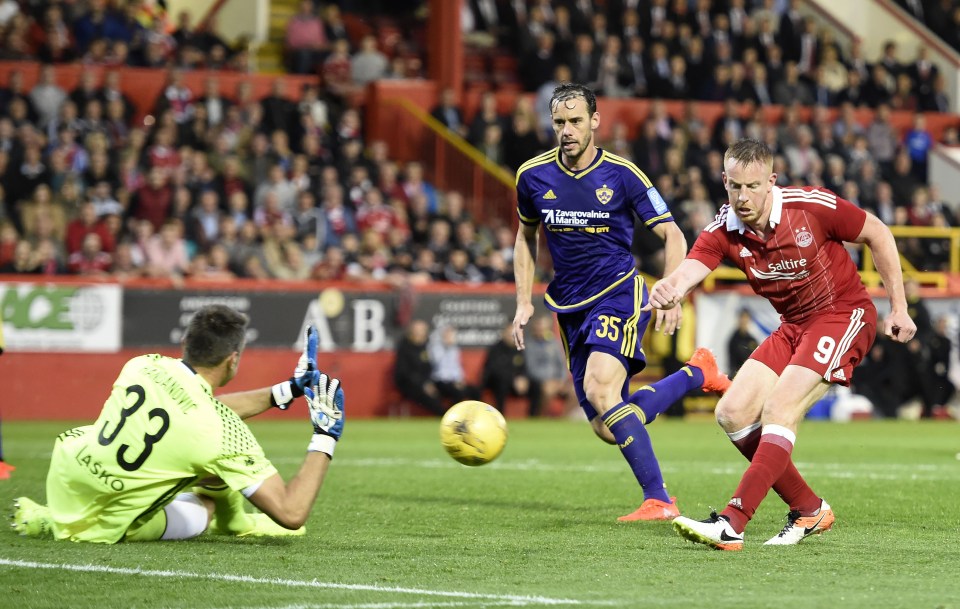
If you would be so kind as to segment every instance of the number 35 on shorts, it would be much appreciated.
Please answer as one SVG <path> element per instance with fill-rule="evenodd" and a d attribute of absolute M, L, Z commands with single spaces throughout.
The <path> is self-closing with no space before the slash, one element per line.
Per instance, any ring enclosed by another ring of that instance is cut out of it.
<path fill-rule="evenodd" d="M 637 318 L 632 317 L 626 320 L 619 316 L 600 314 L 593 323 L 594 332 L 587 343 L 597 344 L 608 342 L 608 346 L 628 358 L 635 358 L 641 351 L 639 338 L 643 334 L 638 329 Z"/>
<path fill-rule="evenodd" d="M 622 321 L 620 317 L 605 315 L 599 315 L 598 320 L 601 325 L 596 329 L 595 333 L 598 338 L 605 338 L 613 342 L 619 341 L 621 336 L 621 327 Z"/>

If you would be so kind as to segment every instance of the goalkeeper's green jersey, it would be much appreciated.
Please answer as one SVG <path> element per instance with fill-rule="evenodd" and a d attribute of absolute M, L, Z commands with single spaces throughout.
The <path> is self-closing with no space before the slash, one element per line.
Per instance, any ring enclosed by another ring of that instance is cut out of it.
<path fill-rule="evenodd" d="M 95 424 L 66 431 L 56 440 L 47 481 L 47 497 L 57 539 L 111 543 L 121 540 L 133 523 L 142 523 L 201 477 L 218 476 L 230 487 L 249 496 L 276 471 L 245 423 L 233 411 L 214 397 L 210 384 L 180 360 L 155 354 L 136 357 L 125 364 Z"/>

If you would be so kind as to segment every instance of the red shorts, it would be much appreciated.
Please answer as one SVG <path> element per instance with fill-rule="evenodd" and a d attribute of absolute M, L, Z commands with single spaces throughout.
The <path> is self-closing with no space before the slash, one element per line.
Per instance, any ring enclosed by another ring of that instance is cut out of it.
<path fill-rule="evenodd" d="M 848 313 L 833 313 L 817 315 L 801 324 L 784 322 L 752 353 L 751 358 L 764 364 L 780 376 L 787 365 L 798 365 L 816 372 L 829 382 L 849 386 L 854 369 L 870 350 L 876 335 L 877 315 L 876 309 L 872 306 L 865 308 L 858 308 Z"/>

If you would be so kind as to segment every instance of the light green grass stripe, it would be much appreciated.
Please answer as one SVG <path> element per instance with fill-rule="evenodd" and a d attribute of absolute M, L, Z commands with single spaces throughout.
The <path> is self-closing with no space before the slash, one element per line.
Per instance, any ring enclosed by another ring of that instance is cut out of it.
<path fill-rule="evenodd" d="M 596 605 L 609 603 L 537 596 L 515 595 L 503 595 L 397 587 L 390 587 L 361 584 L 349 584 L 328 582 L 256 577 L 241 575 L 179 571 L 113 567 L 91 564 L 57 564 L 0 558 L 0 565 L 18 568 L 59 570 L 81 572 L 168 578 L 195 579 L 205 579 L 237 583 L 346 590 L 357 591 L 364 591 L 486 600 L 509 603 L 517 606 L 532 605 Z"/>

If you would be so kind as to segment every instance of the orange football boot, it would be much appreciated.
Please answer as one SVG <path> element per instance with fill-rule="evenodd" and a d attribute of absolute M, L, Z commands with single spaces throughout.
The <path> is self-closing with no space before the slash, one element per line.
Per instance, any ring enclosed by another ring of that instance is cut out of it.
<path fill-rule="evenodd" d="M 715 358 L 713 354 L 709 349 L 700 347 L 696 349 L 691 358 L 686 363 L 685 365 L 694 366 L 700 369 L 704 377 L 704 381 L 702 387 L 703 392 L 716 392 L 722 394 L 730 387 L 731 381 L 725 373 L 720 372 Z"/>
<path fill-rule="evenodd" d="M 653 498 L 646 499 L 637 510 L 630 514 L 618 517 L 618 521 L 622 522 L 641 521 L 652 521 L 671 520 L 681 515 L 676 504 L 676 497 L 671 497 L 670 504 Z"/>

